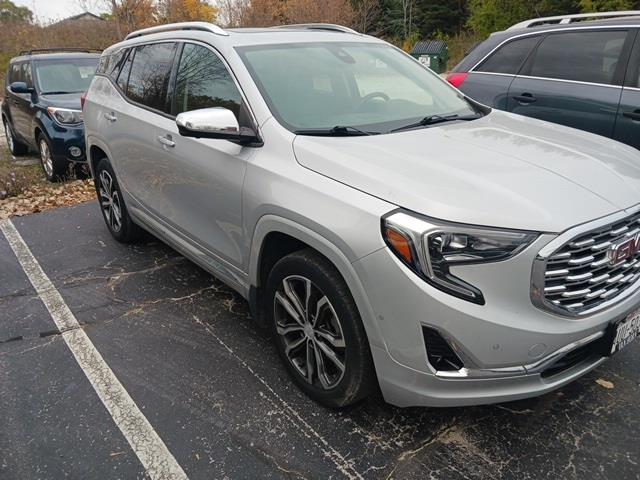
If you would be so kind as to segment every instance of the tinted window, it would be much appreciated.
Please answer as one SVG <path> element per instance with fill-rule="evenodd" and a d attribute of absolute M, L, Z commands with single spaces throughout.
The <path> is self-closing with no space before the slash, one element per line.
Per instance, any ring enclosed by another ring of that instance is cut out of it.
<path fill-rule="evenodd" d="M 529 74 L 532 76 L 589 82 L 605 84 L 612 84 L 622 49 L 627 35 L 627 31 L 603 31 L 575 32 L 552 34 L 544 39 L 533 56 Z"/>
<path fill-rule="evenodd" d="M 534 48 L 540 38 L 539 36 L 531 36 L 511 41 L 502 46 L 478 67 L 476 71 L 510 74 L 517 74 L 520 68 L 533 48 Z"/>
<path fill-rule="evenodd" d="M 19 81 L 22 81 L 22 76 L 21 63 L 14 63 L 11 68 L 10 81 L 11 83 Z"/>
<path fill-rule="evenodd" d="M 127 94 L 130 99 L 141 104 L 160 111 L 165 111 L 168 85 L 174 56 L 177 44 L 173 43 L 158 43 L 137 47 L 136 49 L 127 86 Z"/>
<path fill-rule="evenodd" d="M 115 81 L 118 77 L 118 76 L 126 58 L 126 54 L 128 53 L 128 49 L 122 49 L 115 53 L 112 54 L 104 73 L 110 77 Z"/>
<path fill-rule="evenodd" d="M 192 44 L 185 44 L 181 57 L 177 74 L 173 110 L 175 114 L 192 110 L 214 107 L 223 107 L 233 111 L 237 118 L 240 119 L 240 110 L 242 99 L 229 72 L 219 57 L 207 48 Z"/>
<path fill-rule="evenodd" d="M 130 73 L 132 61 L 134 56 L 134 52 L 134 50 L 127 51 L 128 55 L 125 58 L 124 66 L 120 71 L 117 78 L 117 84 L 123 91 L 127 91 L 127 86 L 128 78 Z"/>
<path fill-rule="evenodd" d="M 23 80 L 27 85 L 29 87 L 33 87 L 32 73 L 31 66 L 30 62 L 24 62 L 22 68 L 22 76 Z"/>

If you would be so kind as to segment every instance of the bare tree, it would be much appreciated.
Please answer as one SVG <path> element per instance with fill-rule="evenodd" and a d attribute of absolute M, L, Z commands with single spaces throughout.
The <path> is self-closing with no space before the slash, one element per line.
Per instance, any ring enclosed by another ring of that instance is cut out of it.
<path fill-rule="evenodd" d="M 218 20 L 220 24 L 229 27 L 237 27 L 241 26 L 245 23 L 244 19 L 250 3 L 250 0 L 217 0 L 215 3 L 218 9 Z"/>
<path fill-rule="evenodd" d="M 361 0 L 355 4 L 353 25 L 356 30 L 360 32 L 373 34 L 380 33 L 374 30 L 379 20 L 381 12 L 380 4 L 380 0 Z"/>

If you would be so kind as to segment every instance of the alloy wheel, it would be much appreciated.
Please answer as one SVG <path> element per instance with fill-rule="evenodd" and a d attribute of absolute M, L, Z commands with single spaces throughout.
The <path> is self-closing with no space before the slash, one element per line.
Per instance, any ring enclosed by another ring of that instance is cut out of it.
<path fill-rule="evenodd" d="M 53 161 L 49 147 L 47 141 L 41 138 L 39 148 L 40 146 L 40 152 L 41 162 L 44 170 L 48 178 L 53 178 Z"/>
<path fill-rule="evenodd" d="M 342 328 L 338 317 L 328 297 L 309 279 L 298 275 L 292 275 L 283 279 L 275 294 L 274 303 L 274 313 L 277 333 L 284 344 L 286 357 L 296 370 L 308 383 L 327 390 L 337 385 L 344 376 L 346 347 Z"/>
<path fill-rule="evenodd" d="M 115 232 L 119 232 L 122 227 L 122 212 L 119 194 L 114 181 L 108 171 L 102 170 L 99 175 L 99 192 L 101 207 L 106 220 L 110 228 Z"/>

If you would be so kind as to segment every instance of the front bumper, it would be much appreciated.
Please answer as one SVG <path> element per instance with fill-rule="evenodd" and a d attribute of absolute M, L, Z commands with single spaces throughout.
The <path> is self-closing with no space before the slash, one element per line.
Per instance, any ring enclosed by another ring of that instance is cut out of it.
<path fill-rule="evenodd" d="M 531 269 L 536 253 L 556 236 L 543 234 L 526 250 L 508 261 L 479 265 L 472 265 L 457 269 L 455 275 L 481 289 L 487 304 L 478 305 L 456 298 L 432 287 L 408 269 L 386 247 L 359 260 L 353 264 L 367 294 L 384 342 L 384 346 L 371 346 L 382 392 L 387 401 L 398 406 L 452 406 L 504 402 L 543 394 L 572 381 L 600 364 L 606 358 L 601 355 L 588 355 L 551 376 L 544 374 L 555 361 L 585 344 L 595 343 L 604 336 L 610 323 L 622 318 L 640 304 L 640 296 L 637 292 L 608 309 L 585 318 L 576 319 L 564 318 L 536 308 L 531 301 Z M 464 368 L 453 371 L 436 371 L 429 362 L 422 331 L 425 326 L 439 331 L 464 362 Z"/>
<path fill-rule="evenodd" d="M 62 126 L 52 121 L 51 120 L 46 132 L 51 144 L 51 152 L 54 158 L 60 161 L 64 160 L 76 163 L 83 163 L 87 160 L 85 144 L 84 129 L 84 125 L 76 126 Z M 73 147 L 80 148 L 80 155 L 73 155 L 71 151 Z"/>

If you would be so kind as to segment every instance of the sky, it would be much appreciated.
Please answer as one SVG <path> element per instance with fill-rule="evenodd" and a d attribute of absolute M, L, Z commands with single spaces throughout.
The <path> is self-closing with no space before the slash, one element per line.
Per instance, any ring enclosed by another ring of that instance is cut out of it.
<path fill-rule="evenodd" d="M 80 6 L 80 0 L 12 0 L 16 5 L 25 6 L 31 9 L 38 21 L 46 23 L 50 22 L 54 20 L 59 20 L 82 12 L 83 10 Z M 98 0 L 84 2 L 88 4 L 92 13 L 99 14 L 102 10 L 100 7 L 103 2 Z"/>

